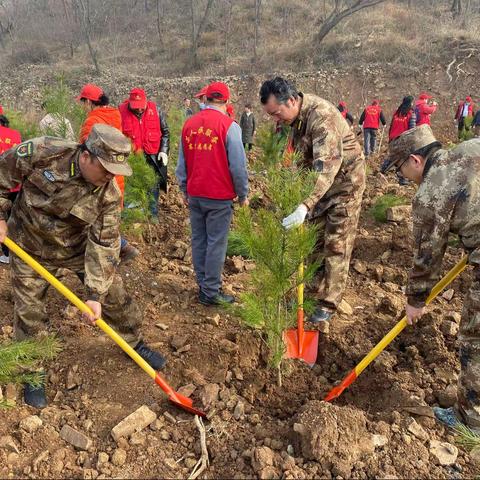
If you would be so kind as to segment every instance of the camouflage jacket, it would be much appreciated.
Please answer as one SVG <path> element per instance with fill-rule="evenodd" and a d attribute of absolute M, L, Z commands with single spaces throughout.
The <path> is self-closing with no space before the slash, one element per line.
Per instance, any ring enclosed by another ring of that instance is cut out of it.
<path fill-rule="evenodd" d="M 9 236 L 31 254 L 52 264 L 67 268 L 71 265 L 78 264 L 78 256 L 84 256 L 85 284 L 89 298 L 102 300 L 112 283 L 119 255 L 120 243 L 119 225 L 120 221 L 120 192 L 114 180 L 99 188 L 87 183 L 82 176 L 78 164 L 80 152 L 78 143 L 51 137 L 41 137 L 23 143 L 0 156 L 0 219 L 6 219 L 13 203 L 8 199 L 10 188 L 22 183 L 22 189 L 14 205 L 8 222 Z"/>
<path fill-rule="evenodd" d="M 447 245 L 449 232 L 457 234 L 465 250 L 469 253 L 480 247 L 480 139 L 466 141 L 451 150 L 438 149 L 427 159 L 422 181 L 414 198 L 413 205 L 414 264 L 409 276 L 409 280 L 406 292 L 410 306 L 422 307 L 431 290 L 440 276 L 442 261 Z M 480 255 L 476 252 L 470 256 L 471 263 L 480 263 Z"/>
<path fill-rule="evenodd" d="M 303 99 L 299 115 L 292 125 L 291 138 L 295 149 L 303 154 L 303 161 L 299 162 L 304 167 L 316 170 L 319 173 L 314 192 L 303 202 L 310 211 L 320 200 L 334 202 L 334 197 L 358 195 L 362 196 L 365 183 L 365 161 L 360 144 L 356 140 L 355 136 L 348 124 L 336 107 L 329 102 L 317 96 L 307 94 L 301 95 Z"/>

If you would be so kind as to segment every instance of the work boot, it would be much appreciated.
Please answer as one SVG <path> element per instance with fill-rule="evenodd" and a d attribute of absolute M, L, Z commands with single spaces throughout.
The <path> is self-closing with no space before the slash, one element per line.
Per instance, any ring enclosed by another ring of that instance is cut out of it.
<path fill-rule="evenodd" d="M 36 386 L 29 384 L 24 384 L 24 401 L 26 404 L 39 409 L 45 408 L 47 405 L 47 401 L 45 387 L 44 383 Z"/>
<path fill-rule="evenodd" d="M 134 348 L 134 349 L 153 369 L 157 371 L 162 370 L 165 366 L 167 361 L 161 354 L 152 350 L 141 340 Z"/>
<path fill-rule="evenodd" d="M 121 248 L 120 253 L 120 262 L 124 264 L 133 260 L 139 255 L 139 250 L 129 244 L 128 243 L 125 247 Z"/>
<path fill-rule="evenodd" d="M 433 412 L 437 420 L 448 427 L 453 428 L 457 427 L 462 424 L 455 411 L 454 407 L 445 408 L 437 407 L 433 407 Z"/>
<path fill-rule="evenodd" d="M 4 264 L 8 264 L 10 263 L 10 259 L 9 256 L 1 255 L 0 258 L 0 263 Z"/>
<path fill-rule="evenodd" d="M 322 307 L 317 306 L 314 311 L 313 314 L 308 317 L 308 321 L 318 326 L 318 330 L 322 333 L 329 334 L 330 320 L 334 312 Z"/>
<path fill-rule="evenodd" d="M 202 304 L 208 306 L 214 305 L 231 304 L 235 302 L 235 298 L 232 296 L 224 293 L 220 291 L 219 293 L 212 297 L 207 296 L 202 290 L 199 294 L 198 301 Z"/>

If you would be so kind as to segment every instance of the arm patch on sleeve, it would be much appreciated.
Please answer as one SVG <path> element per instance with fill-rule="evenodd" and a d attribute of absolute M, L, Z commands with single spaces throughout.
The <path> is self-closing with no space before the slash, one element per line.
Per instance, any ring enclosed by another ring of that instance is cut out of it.
<path fill-rule="evenodd" d="M 32 141 L 30 141 L 19 144 L 16 149 L 16 155 L 21 158 L 31 156 L 33 153 L 34 146 Z"/>

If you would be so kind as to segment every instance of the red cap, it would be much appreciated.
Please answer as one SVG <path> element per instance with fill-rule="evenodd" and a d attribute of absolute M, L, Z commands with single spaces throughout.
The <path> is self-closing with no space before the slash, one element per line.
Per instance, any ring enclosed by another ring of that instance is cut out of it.
<path fill-rule="evenodd" d="M 234 109 L 232 104 L 227 104 L 226 109 L 227 114 L 230 118 L 234 118 L 235 116 L 235 114 Z"/>
<path fill-rule="evenodd" d="M 198 93 L 194 95 L 194 98 L 199 98 L 205 95 L 206 95 L 207 90 L 208 86 L 204 86 Z"/>
<path fill-rule="evenodd" d="M 221 82 L 214 82 L 207 86 L 206 93 L 207 98 L 213 98 L 224 101 L 228 101 L 230 97 L 230 92 L 228 87 L 225 83 Z"/>
<path fill-rule="evenodd" d="M 147 105 L 147 99 L 146 94 L 144 90 L 139 88 L 135 88 L 131 90 L 129 96 L 129 100 L 128 98 L 130 108 L 135 110 L 138 109 L 145 109 Z"/>
<path fill-rule="evenodd" d="M 472 103 L 470 102 L 472 102 L 472 98 L 469 96 L 466 97 L 466 102 Z"/>
<path fill-rule="evenodd" d="M 418 98 L 421 100 L 425 100 L 433 98 L 432 97 L 432 96 L 424 92 L 425 93 L 421 93 Z"/>
<path fill-rule="evenodd" d="M 87 84 L 82 87 L 80 94 L 76 97 L 77 100 L 81 100 L 83 98 L 93 101 L 99 101 L 100 97 L 104 94 L 103 90 L 99 87 L 93 84 Z"/>
<path fill-rule="evenodd" d="M 346 107 L 346 102 L 344 101 L 340 101 L 339 104 L 339 106 Z"/>
<path fill-rule="evenodd" d="M 3 115 L 4 113 L 3 107 L 0 105 L 0 115 Z"/>

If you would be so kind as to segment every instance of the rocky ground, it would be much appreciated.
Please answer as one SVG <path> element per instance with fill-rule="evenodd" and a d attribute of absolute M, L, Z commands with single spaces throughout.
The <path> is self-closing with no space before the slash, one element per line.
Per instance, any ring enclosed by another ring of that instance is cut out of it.
<path fill-rule="evenodd" d="M 376 223 L 367 212 L 376 197 L 386 192 L 411 196 L 414 187 L 400 187 L 393 178 L 379 175 L 376 159 L 370 166 L 368 186 L 345 301 L 327 336 L 321 335 L 317 364 L 312 368 L 293 360 L 281 388 L 276 385 L 276 373 L 266 368 L 266 353 L 260 337 L 220 308 L 209 308 L 198 305 L 188 243 L 187 213 L 174 187 L 163 207 L 164 223 L 154 228 L 149 242 L 136 241 L 142 254 L 133 265 L 121 269 L 125 281 L 144 311 L 143 335 L 148 343 L 166 354 L 169 362 L 164 374 L 168 381 L 209 413 L 205 435 L 211 462 L 203 478 L 469 478 L 478 470 L 468 454 L 455 446 L 455 438 L 432 418 L 433 405 L 451 406 L 455 401 L 457 376 L 456 339 L 463 295 L 468 287 L 469 271 L 453 283 L 450 290 L 437 300 L 416 329 L 408 328 L 361 376 L 339 399 L 329 405 L 321 399 L 376 343 L 403 313 L 402 289 L 411 259 L 411 238 L 408 214 L 386 224 Z M 64 348 L 57 360 L 48 367 L 48 393 L 50 405 L 40 412 L 21 404 L 21 393 L 11 386 L 3 387 L 3 395 L 16 399 L 17 407 L 0 412 L 0 477 L 49 478 L 186 478 L 201 455 L 200 436 L 192 416 L 173 407 L 154 383 L 96 328 L 85 324 L 75 310 L 54 292 L 49 293 L 50 330 L 63 338 Z M 12 304 L 7 268 L 0 268 L 0 332 L 4 341 L 11 336 Z M 228 260 L 225 275 L 226 290 L 238 293 L 248 287 L 250 263 L 238 258 Z M 461 258 L 461 251 L 450 246 L 445 259 L 445 270 Z M 68 273 L 64 280 L 81 293 L 81 286 Z"/>

